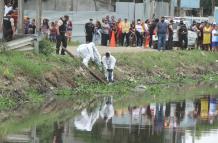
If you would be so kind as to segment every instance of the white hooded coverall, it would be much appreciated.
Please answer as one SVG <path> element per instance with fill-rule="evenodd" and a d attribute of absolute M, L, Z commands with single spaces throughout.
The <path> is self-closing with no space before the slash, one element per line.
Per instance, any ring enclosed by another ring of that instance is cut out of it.
<path fill-rule="evenodd" d="M 98 65 L 100 65 L 101 61 L 101 56 L 99 52 L 98 51 L 98 50 L 93 42 L 92 42 L 88 44 L 84 44 L 80 45 L 77 49 L 77 52 L 78 56 L 82 58 L 83 60 L 83 64 L 88 67 L 88 62 L 89 64 L 90 59 L 96 63 Z"/>
<path fill-rule="evenodd" d="M 92 131 L 92 129 L 94 125 L 99 118 L 99 110 L 97 109 L 94 111 L 90 113 L 89 114 L 85 108 L 81 113 L 81 115 L 76 117 L 75 116 L 74 124 L 77 129 L 83 131 Z"/>

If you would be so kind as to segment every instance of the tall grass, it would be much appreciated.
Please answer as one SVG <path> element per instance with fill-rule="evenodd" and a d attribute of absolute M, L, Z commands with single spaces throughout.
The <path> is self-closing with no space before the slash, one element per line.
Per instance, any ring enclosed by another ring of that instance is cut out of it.
<path fill-rule="evenodd" d="M 15 76 L 17 75 L 15 74 L 20 74 L 33 77 L 35 78 L 40 76 L 51 67 L 47 63 L 43 63 L 42 60 L 38 59 L 40 57 L 35 58 L 36 55 L 27 53 L 11 52 L 8 53 L 1 53 L 0 56 L 0 61 L 1 65 L 0 70 L 1 75 L 5 75 L 7 77 L 8 75 Z"/>
<path fill-rule="evenodd" d="M 213 72 L 218 69 L 218 65 L 215 60 L 218 60 L 218 53 L 212 53 L 194 50 L 195 51 L 180 51 L 158 52 L 149 52 L 135 53 L 115 54 L 115 55 L 118 60 L 118 66 L 124 67 L 128 67 L 130 71 L 131 70 L 135 70 L 136 74 L 143 73 L 150 71 L 150 72 L 159 70 L 163 72 L 171 77 L 175 77 L 178 73 L 178 68 L 182 70 L 186 69 L 186 73 L 187 72 L 193 73 L 197 68 L 199 68 L 203 67 L 208 73 Z M 207 69 L 209 68 L 215 70 L 211 71 Z"/>

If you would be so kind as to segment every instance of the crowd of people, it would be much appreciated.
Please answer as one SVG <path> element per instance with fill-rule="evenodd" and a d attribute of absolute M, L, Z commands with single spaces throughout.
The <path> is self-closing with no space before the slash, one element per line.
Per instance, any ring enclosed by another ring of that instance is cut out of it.
<path fill-rule="evenodd" d="M 108 46 L 112 36 L 115 36 L 116 44 L 117 45 L 121 46 L 142 47 L 153 47 L 156 38 L 157 36 L 159 40 L 158 45 L 159 48 L 163 47 L 165 50 L 166 44 L 166 35 L 170 36 L 169 37 L 168 48 L 172 50 L 173 34 L 173 21 L 171 20 L 169 24 L 165 22 L 164 16 L 159 22 L 159 19 L 156 19 L 143 21 L 139 18 L 136 22 L 134 21 L 130 22 L 126 17 L 123 21 L 120 17 L 117 21 L 116 21 L 114 16 L 108 17 L 110 16 L 106 16 L 106 17 L 102 19 L 102 22 L 98 21 L 94 24 L 92 19 L 87 23 L 85 25 L 86 38 L 86 42 L 93 42 L 98 45 L 107 46 Z M 182 23 L 180 24 L 184 25 L 186 24 Z"/>
<path fill-rule="evenodd" d="M 216 23 L 212 23 L 212 24 L 207 22 L 207 21 L 200 23 L 198 23 L 194 21 L 192 26 L 191 29 L 191 30 L 196 32 L 197 34 L 197 46 L 203 50 L 212 51 L 218 51 L 218 25 Z"/>
<path fill-rule="evenodd" d="M 3 37 L 5 41 L 11 41 L 13 38 L 17 31 L 18 19 L 18 10 L 16 6 L 10 1 L 6 1 L 5 4 L 4 12 L 3 27 Z M 46 18 L 44 19 L 43 19 L 39 29 L 38 29 L 43 35 L 46 38 L 53 42 L 56 42 L 58 38 L 59 33 L 58 32 L 59 29 L 58 20 L 54 21 L 48 21 L 50 20 Z M 25 16 L 24 19 L 24 23 L 23 28 L 24 34 L 35 34 L 37 30 L 37 24 L 35 19 L 31 19 L 30 17 Z M 69 20 L 69 16 L 67 22 L 65 26 L 66 28 L 65 35 L 68 41 L 71 41 L 73 25 L 71 20 Z"/>
<path fill-rule="evenodd" d="M 195 32 L 197 36 L 196 42 L 198 47 L 203 50 L 214 51 L 218 50 L 218 43 L 217 25 L 214 23 L 210 23 L 206 21 L 204 22 L 198 23 L 194 21 L 191 27 L 188 27 L 182 19 L 180 21 L 175 29 L 175 22 L 173 19 L 169 19 L 162 17 L 159 19 L 148 19 L 145 21 L 138 19 L 135 21 L 130 22 L 126 18 L 123 20 L 120 18 L 116 20 L 114 16 L 106 16 L 101 22 L 97 20 L 95 24 L 92 18 L 88 23 L 85 24 L 86 42 L 94 42 L 96 45 L 109 46 L 112 37 L 115 36 L 116 45 L 119 46 L 133 47 L 156 48 L 159 50 L 171 50 L 174 46 L 179 47 L 182 49 L 189 49 L 188 44 L 188 39 L 189 30 Z M 178 38 L 177 42 L 174 41 L 175 33 Z"/>
<path fill-rule="evenodd" d="M 106 16 L 100 21 L 97 20 L 96 22 L 92 19 L 87 23 L 85 25 L 86 43 L 93 42 L 97 45 L 109 46 L 113 37 L 115 37 L 116 46 L 136 47 L 149 48 L 156 48 L 159 50 L 171 50 L 174 46 L 179 47 L 182 49 L 188 49 L 188 35 L 190 30 L 196 33 L 197 37 L 196 41 L 197 47 L 203 50 L 214 51 L 218 51 L 218 26 L 214 23 L 208 23 L 207 21 L 200 23 L 194 21 L 191 27 L 187 27 L 187 25 L 181 20 L 177 27 L 174 26 L 175 23 L 173 19 L 167 19 L 163 17 L 159 19 L 148 19 L 144 21 L 140 19 L 130 22 L 127 18 L 123 19 L 119 18 L 117 19 L 113 16 Z M 61 44 L 65 47 L 67 47 L 67 43 L 71 40 L 72 36 L 73 24 L 68 15 L 63 18 L 58 19 L 60 20 L 50 21 L 48 19 L 43 19 L 39 29 L 43 36 L 53 42 L 56 42 L 58 48 Z M 9 2 L 5 6 L 5 10 L 3 22 L 3 36 L 6 42 L 12 40 L 16 33 L 18 17 L 18 11 L 16 7 Z M 28 17 L 24 17 L 24 34 L 35 34 L 37 29 L 37 24 L 35 19 L 31 19 Z M 175 42 L 174 36 L 177 35 L 179 41 Z"/>
<path fill-rule="evenodd" d="M 86 35 L 86 42 L 88 42 L 92 41 L 103 46 L 107 46 L 107 45 L 114 33 L 115 36 L 117 45 L 121 46 L 142 47 L 153 47 L 155 39 L 155 35 L 159 39 L 158 46 L 159 48 L 164 47 L 165 49 L 166 45 L 166 35 L 168 35 L 168 49 L 172 49 L 173 43 L 173 23 L 172 19 L 168 25 L 162 17 L 160 22 L 159 19 L 158 19 L 142 21 L 143 20 L 139 19 L 135 22 L 136 21 L 129 22 L 126 18 L 123 20 L 120 18 L 116 21 L 114 16 L 111 17 L 107 16 L 106 17 L 102 19 L 102 24 L 100 21 L 96 21 L 96 24 L 93 24 L 93 19 L 90 19 L 90 22 L 85 25 Z M 184 23 L 180 23 L 183 24 L 184 26 Z"/>

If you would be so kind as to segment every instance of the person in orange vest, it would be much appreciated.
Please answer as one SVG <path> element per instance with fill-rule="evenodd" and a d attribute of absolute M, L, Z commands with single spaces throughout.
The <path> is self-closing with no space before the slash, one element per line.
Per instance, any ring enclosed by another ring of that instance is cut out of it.
<path fill-rule="evenodd" d="M 129 34 L 130 24 L 127 19 L 126 17 L 122 23 L 122 39 L 121 44 L 123 47 L 124 43 L 124 39 L 126 39 L 126 45 L 128 48 L 129 44 Z"/>
<path fill-rule="evenodd" d="M 117 44 L 118 42 L 121 46 L 122 44 L 121 45 L 122 38 L 122 22 L 121 18 L 119 18 L 117 24 Z"/>
<path fill-rule="evenodd" d="M 115 25 L 113 25 L 111 29 L 111 33 L 110 36 L 111 34 L 110 39 L 110 47 L 112 48 L 116 47 L 116 42 L 117 44 L 116 40 L 117 41 L 116 37 L 117 31 L 117 26 Z"/>

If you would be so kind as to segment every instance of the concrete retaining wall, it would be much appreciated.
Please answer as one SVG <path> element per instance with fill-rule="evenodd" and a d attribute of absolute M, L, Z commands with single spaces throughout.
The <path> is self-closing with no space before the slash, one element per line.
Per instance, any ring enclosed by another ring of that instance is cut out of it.
<path fill-rule="evenodd" d="M 108 10 L 110 9 L 109 4 L 110 6 L 109 0 L 47 0 L 43 1 L 43 10 L 52 10 L 69 11 L 95 11 L 95 10 L 99 11 L 103 11 Z M 28 10 L 35 10 L 36 6 L 36 0 L 27 0 L 27 2 L 25 2 L 25 9 Z"/>

